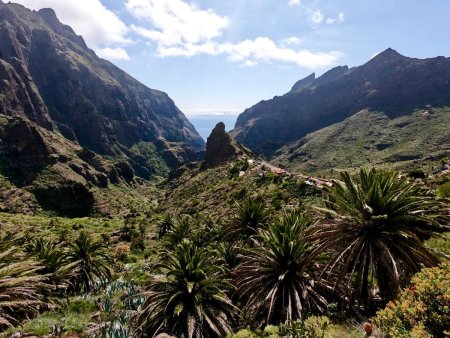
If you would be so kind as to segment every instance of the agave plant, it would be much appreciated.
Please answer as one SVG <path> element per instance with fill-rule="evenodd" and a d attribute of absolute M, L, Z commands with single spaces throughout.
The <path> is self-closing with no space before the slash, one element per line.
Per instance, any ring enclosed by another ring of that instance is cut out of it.
<path fill-rule="evenodd" d="M 304 217 L 295 212 L 283 215 L 267 229 L 259 230 L 257 237 L 258 244 L 255 248 L 249 249 L 243 254 L 243 261 L 236 269 L 238 291 L 246 302 L 246 308 L 251 310 L 256 315 L 263 316 L 262 320 L 266 324 L 277 324 L 283 322 L 290 323 L 301 318 L 305 313 L 319 312 L 325 309 L 327 305 L 325 294 L 331 291 L 330 285 L 324 280 L 318 279 L 315 273 L 315 261 L 310 257 L 314 247 L 312 243 L 306 239 L 306 229 L 311 223 Z"/>
<path fill-rule="evenodd" d="M 37 274 L 41 268 L 37 263 L 30 260 L 25 260 L 18 252 L 16 248 L 12 247 L 4 251 L 0 251 L 0 331 L 6 327 L 14 325 L 22 319 L 37 313 L 42 302 L 40 291 L 47 288 L 46 280 L 46 276 Z"/>
<path fill-rule="evenodd" d="M 143 294 L 148 298 L 135 319 L 136 328 L 135 335 L 141 337 L 153 337 L 161 333 L 167 333 L 179 337 L 195 338 L 206 337 L 223 337 L 231 332 L 231 322 L 237 309 L 226 295 L 226 291 L 232 289 L 232 285 L 226 277 L 226 271 L 213 259 L 210 250 L 203 248 L 199 248 L 189 241 L 184 241 L 173 251 L 164 255 L 164 261 L 158 266 L 167 277 L 155 278 L 148 284 L 148 290 Z"/>
<path fill-rule="evenodd" d="M 347 276 L 356 293 L 356 297 L 368 307 L 377 287 L 384 302 L 392 299 L 412 274 L 420 270 L 422 266 L 433 266 L 439 263 L 438 257 L 424 245 L 424 240 L 435 234 L 450 230 L 445 210 L 445 202 L 439 199 L 429 190 L 400 177 L 396 172 L 379 171 L 373 170 L 360 170 L 360 182 L 355 182 L 348 173 L 342 173 L 340 181 L 336 181 L 334 187 L 328 189 L 327 207 L 320 210 L 328 216 L 321 223 L 315 226 L 315 232 L 312 239 L 317 241 L 316 253 L 320 253 L 332 250 L 332 258 L 328 266 L 328 271 L 336 271 L 341 281 Z"/>
<path fill-rule="evenodd" d="M 112 261 L 107 252 L 107 247 L 105 243 L 101 241 L 92 238 L 87 233 L 82 231 L 74 242 L 70 244 L 70 250 L 68 256 L 68 260 L 76 265 L 78 272 L 72 283 L 75 291 L 81 291 L 89 293 L 95 285 L 98 282 L 104 286 L 111 277 L 111 269 Z"/>
<path fill-rule="evenodd" d="M 264 202 L 258 199 L 246 199 L 242 205 L 237 204 L 237 211 L 232 221 L 226 226 L 225 230 L 226 238 L 235 241 L 243 240 L 249 243 L 252 236 L 258 233 L 258 229 L 266 227 L 270 219 L 271 212 L 264 204 Z"/>

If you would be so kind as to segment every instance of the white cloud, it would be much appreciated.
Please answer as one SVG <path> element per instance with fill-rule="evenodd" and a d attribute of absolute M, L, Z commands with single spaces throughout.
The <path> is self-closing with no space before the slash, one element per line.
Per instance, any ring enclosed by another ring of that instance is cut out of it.
<path fill-rule="evenodd" d="M 204 10 L 198 8 L 194 5 L 180 0 L 127 0 L 126 7 L 132 15 L 139 19 L 146 21 L 152 25 L 154 29 L 147 29 L 139 27 L 134 27 L 134 30 L 144 36 L 164 46 L 173 46 L 177 44 L 188 43 L 200 43 L 208 41 L 221 35 L 223 30 L 228 24 L 228 18 L 220 16 L 210 9 Z"/>
<path fill-rule="evenodd" d="M 61 22 L 72 27 L 76 33 L 84 38 L 88 46 L 101 53 L 103 57 L 110 59 L 124 58 L 128 57 L 126 51 L 119 47 L 133 42 L 127 37 L 128 29 L 125 23 L 114 13 L 104 6 L 100 0 L 91 0 L 87 1 L 73 0 L 12 0 L 36 11 L 42 8 L 53 8 Z M 107 55 L 113 56 L 112 58 Z"/>
<path fill-rule="evenodd" d="M 294 45 L 299 45 L 303 40 L 301 38 L 297 37 L 291 37 L 281 40 L 280 42 L 283 46 Z"/>
<path fill-rule="evenodd" d="M 280 61 L 286 63 L 293 63 L 303 67 L 314 68 L 326 66 L 335 63 L 341 54 L 334 51 L 327 53 L 322 52 L 316 53 L 306 50 L 296 50 L 291 47 L 301 43 L 301 39 L 297 37 L 291 37 L 276 43 L 268 37 L 258 37 L 254 39 L 235 42 L 222 42 L 218 40 L 229 23 L 228 17 L 219 15 L 210 9 L 201 9 L 190 3 L 179 0 L 127 0 L 126 7 L 133 16 L 142 21 L 139 25 L 132 25 L 131 28 L 134 32 L 152 42 L 156 47 L 157 57 L 173 57 L 177 56 L 192 57 L 199 54 L 216 55 L 224 55 L 230 60 L 236 62 L 245 67 L 255 66 L 261 63 L 271 63 L 275 61 Z M 324 20 L 322 12 L 320 22 Z"/>
<path fill-rule="evenodd" d="M 338 16 L 335 18 L 327 18 L 326 21 L 327 24 L 341 23 L 345 21 L 345 16 L 343 12 L 340 12 Z"/>
<path fill-rule="evenodd" d="M 289 6 L 299 6 L 301 4 L 300 0 L 289 0 L 288 5 Z"/>
<path fill-rule="evenodd" d="M 240 65 L 243 67 L 252 67 L 258 65 L 258 62 L 251 60 L 246 60 L 245 62 Z"/>
<path fill-rule="evenodd" d="M 324 15 L 321 10 L 315 10 L 311 12 L 311 14 L 310 18 L 313 23 L 317 25 L 321 24 L 324 20 Z"/>
<path fill-rule="evenodd" d="M 302 67 L 313 68 L 327 66 L 336 62 L 341 55 L 339 52 L 322 53 L 324 52 L 315 53 L 304 49 L 298 51 L 278 45 L 268 37 L 259 37 L 253 40 L 247 40 L 234 44 L 227 43 L 219 46 L 219 50 L 229 55 L 229 59 L 233 61 L 244 62 L 249 61 L 269 63 L 273 61 L 281 61 L 289 63 L 294 63 Z"/>
<path fill-rule="evenodd" d="M 113 43 L 129 43 L 130 41 L 126 36 L 128 30 L 125 24 L 119 18 L 116 14 L 109 10 L 98 0 L 81 1 L 77 0 L 15 0 L 14 1 L 32 9 L 38 10 L 42 8 L 50 8 L 54 9 L 59 19 L 64 23 L 72 27 L 78 35 L 82 35 L 88 45 L 93 47 L 97 46 L 106 45 Z"/>
<path fill-rule="evenodd" d="M 157 51 L 160 57 L 179 56 L 191 57 L 197 54 L 220 55 L 218 54 L 226 55 L 230 61 L 239 62 L 241 66 L 254 66 L 260 63 L 270 63 L 276 61 L 296 64 L 303 67 L 312 68 L 324 67 L 334 63 L 340 58 L 341 53 L 334 51 L 327 53 L 321 52 L 315 53 L 304 49 L 299 51 L 277 44 L 269 38 L 265 37 L 259 37 L 253 40 L 246 40 L 236 43 L 217 43 L 211 42 L 203 44 L 188 44 L 169 47 L 165 47 L 159 46 Z"/>
<path fill-rule="evenodd" d="M 122 48 L 118 47 L 114 48 L 108 47 L 104 47 L 106 48 L 101 48 L 95 49 L 96 54 L 100 57 L 105 59 L 112 60 L 130 60 L 130 58 L 126 50 Z"/>

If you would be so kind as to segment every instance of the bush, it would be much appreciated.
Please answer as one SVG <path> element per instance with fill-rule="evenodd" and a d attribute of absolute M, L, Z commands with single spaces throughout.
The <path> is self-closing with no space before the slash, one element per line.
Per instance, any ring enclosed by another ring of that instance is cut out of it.
<path fill-rule="evenodd" d="M 450 181 L 449 181 L 439 186 L 438 191 L 440 197 L 450 197 Z"/>
<path fill-rule="evenodd" d="M 387 337 L 398 338 L 417 337 L 415 338 L 436 337 L 443 337 L 450 334 L 449 328 L 450 318 L 450 261 L 441 264 L 441 267 L 437 267 L 424 269 L 413 277 L 411 282 L 411 286 L 403 291 L 398 300 L 388 303 L 385 309 L 379 311 L 374 319 L 374 321 L 386 335 Z"/>
<path fill-rule="evenodd" d="M 425 172 L 421 169 L 412 169 L 412 170 L 408 172 L 408 176 L 415 179 L 425 179 L 426 177 L 426 176 Z"/>

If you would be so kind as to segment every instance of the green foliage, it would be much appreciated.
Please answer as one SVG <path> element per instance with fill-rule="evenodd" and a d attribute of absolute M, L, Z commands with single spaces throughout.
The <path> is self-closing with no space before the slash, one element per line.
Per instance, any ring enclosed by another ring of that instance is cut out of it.
<path fill-rule="evenodd" d="M 111 267 L 112 261 L 108 253 L 106 243 L 94 239 L 85 232 L 80 232 L 78 238 L 72 243 L 70 243 L 70 251 L 68 255 L 68 260 L 73 263 L 75 263 L 79 271 L 72 284 L 75 291 L 82 291 L 88 293 L 98 284 L 103 285 L 111 278 Z"/>
<path fill-rule="evenodd" d="M 77 298 L 71 299 L 66 309 L 70 312 L 82 314 L 87 314 L 97 309 L 97 306 L 92 298 L 78 297 Z"/>
<path fill-rule="evenodd" d="M 159 222 L 157 229 L 157 232 L 158 238 L 162 238 L 166 233 L 173 229 L 174 225 L 174 221 L 170 214 L 166 213 L 163 220 Z"/>
<path fill-rule="evenodd" d="M 444 197 L 445 198 L 450 197 L 450 181 L 448 181 L 439 186 L 438 190 L 439 194 L 440 197 Z"/>
<path fill-rule="evenodd" d="M 7 327 L 17 323 L 28 316 L 32 316 L 38 313 L 40 306 L 43 306 L 41 291 L 48 289 L 45 276 L 36 273 L 41 267 L 34 261 L 28 260 L 13 246 L 11 242 L 1 239 L 0 242 L 0 332 Z"/>
<path fill-rule="evenodd" d="M 312 238 L 317 241 L 316 252 L 321 253 L 328 251 L 333 255 L 328 267 L 339 272 L 340 280 L 344 280 L 349 273 L 352 277 L 347 280 L 352 283 L 357 298 L 365 305 L 369 305 L 375 288 L 379 288 L 381 298 L 386 301 L 395 298 L 400 288 L 410 276 L 420 270 L 422 264 L 429 267 L 439 263 L 438 258 L 424 246 L 424 240 L 429 239 L 433 234 L 448 231 L 448 218 L 444 213 L 445 202 L 440 200 L 429 190 L 402 178 L 395 172 L 377 171 L 373 169 L 369 171 L 361 170 L 359 183 L 354 182 L 348 173 L 342 173 L 342 181 L 336 181 L 336 185 L 328 190 L 327 208 L 321 210 L 328 217 L 315 227 L 315 233 Z"/>
<path fill-rule="evenodd" d="M 76 262 L 70 262 L 67 253 L 63 248 L 64 243 L 57 243 L 51 240 L 47 240 L 41 237 L 39 237 L 29 241 L 26 246 L 26 251 L 37 259 L 42 267 L 39 273 L 46 275 L 49 283 L 55 287 L 53 294 L 63 294 L 69 286 L 71 282 L 76 276 L 80 272 Z"/>
<path fill-rule="evenodd" d="M 297 213 L 286 213 L 266 230 L 261 229 L 255 238 L 257 242 L 256 246 L 244 252 L 243 262 L 236 268 L 237 286 L 242 298 L 246 300 L 246 308 L 251 309 L 255 316 L 263 316 L 262 320 L 266 324 L 277 324 L 281 322 L 286 322 L 290 323 L 301 318 L 307 312 L 324 311 L 328 303 L 323 293 L 331 291 L 327 282 L 315 276 L 314 271 L 315 261 L 311 258 L 311 254 L 314 249 L 313 243 L 305 239 L 305 229 L 311 224 L 308 220 Z"/>
<path fill-rule="evenodd" d="M 259 228 L 266 228 L 272 212 L 265 206 L 264 202 L 258 199 L 253 199 L 249 198 L 240 205 L 238 203 L 236 213 L 232 222 L 229 223 L 225 228 L 226 237 L 235 241 L 238 240 L 250 241 L 252 236 L 256 234 Z"/>
<path fill-rule="evenodd" d="M 411 279 L 411 286 L 404 290 L 398 299 L 389 303 L 386 308 L 378 312 L 374 320 L 377 325 L 382 329 L 388 338 L 406 338 L 413 337 L 417 338 L 434 337 L 444 337 L 450 335 L 450 260 L 437 267 L 423 269 Z"/>
<path fill-rule="evenodd" d="M 141 312 L 136 316 L 137 332 L 138 336 L 155 336 L 159 333 L 164 332 L 179 337 L 198 338 L 206 336 L 224 336 L 231 332 L 231 322 L 238 309 L 232 304 L 226 293 L 233 288 L 230 282 L 226 277 L 226 272 L 219 262 L 214 260 L 214 255 L 207 249 L 196 247 L 192 242 L 183 241 L 172 252 L 168 252 L 160 259 L 164 260 L 157 266 L 165 273 L 166 277 L 161 276 L 155 277 L 148 283 L 148 290 L 144 293 L 147 298 Z"/>
<path fill-rule="evenodd" d="M 28 321 L 24 323 L 23 328 L 24 332 L 35 335 L 41 337 L 45 336 L 52 333 L 53 327 L 57 326 L 60 322 L 61 318 L 57 313 L 56 317 L 52 312 L 47 312 L 39 317 Z"/>
<path fill-rule="evenodd" d="M 165 235 L 163 243 L 166 248 L 173 249 L 185 239 L 189 239 L 194 237 L 192 224 L 192 219 L 188 216 L 178 218 L 175 222 L 175 225 Z"/>
<path fill-rule="evenodd" d="M 426 178 L 426 174 L 425 173 L 422 169 L 416 169 L 418 168 L 414 169 L 413 169 L 408 172 L 408 176 L 415 179 L 424 179 Z"/>

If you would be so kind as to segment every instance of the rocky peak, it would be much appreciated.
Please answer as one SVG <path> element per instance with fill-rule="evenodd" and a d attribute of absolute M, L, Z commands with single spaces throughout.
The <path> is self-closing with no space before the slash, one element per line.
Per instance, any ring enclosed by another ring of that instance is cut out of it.
<path fill-rule="evenodd" d="M 238 149 L 234 146 L 230 137 L 225 130 L 225 125 L 223 122 L 219 122 L 212 131 L 210 135 L 207 140 L 206 149 L 206 154 L 205 159 L 203 165 L 205 167 L 212 167 L 226 162 L 238 154 Z"/>
<path fill-rule="evenodd" d="M 88 49 L 87 45 L 82 37 L 77 35 L 70 26 L 62 24 L 58 18 L 54 10 L 50 8 L 43 8 L 38 11 L 39 16 L 43 19 L 52 30 L 62 35 L 71 41 L 78 44 L 80 46 L 85 49 Z"/>
<path fill-rule="evenodd" d="M 398 61 L 404 59 L 408 58 L 404 56 L 393 49 L 389 48 L 384 51 L 378 54 L 369 61 L 368 64 L 380 64 Z"/>
<path fill-rule="evenodd" d="M 291 92 L 298 92 L 302 89 L 310 85 L 315 79 L 315 73 L 313 73 L 308 76 L 296 82 L 293 86 L 291 90 Z"/>
<path fill-rule="evenodd" d="M 38 13 L 51 27 L 55 27 L 56 26 L 61 25 L 61 23 L 57 17 L 55 12 L 53 9 L 49 8 L 43 8 L 38 11 Z"/>

